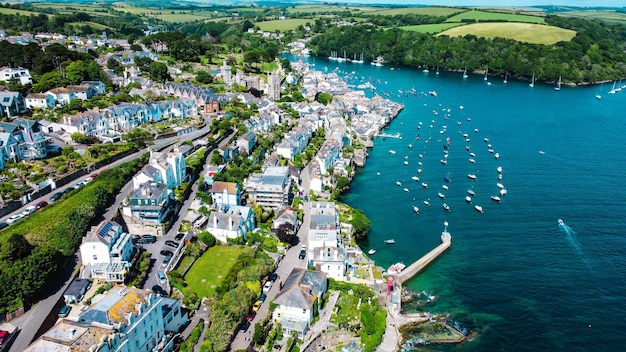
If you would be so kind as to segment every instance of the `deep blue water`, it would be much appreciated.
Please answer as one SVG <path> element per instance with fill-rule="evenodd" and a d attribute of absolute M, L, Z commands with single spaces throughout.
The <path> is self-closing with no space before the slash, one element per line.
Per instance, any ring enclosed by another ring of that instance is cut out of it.
<path fill-rule="evenodd" d="M 478 334 L 475 338 L 460 345 L 421 346 L 418 350 L 559 351 L 617 351 L 626 347 L 626 209 L 626 191 L 623 173 L 626 169 L 626 90 L 613 95 L 606 94 L 610 87 L 564 87 L 557 93 L 551 85 L 537 83 L 533 89 L 525 81 L 511 80 L 505 85 L 500 77 L 490 77 L 488 86 L 482 75 L 471 74 L 465 80 L 459 72 L 426 73 L 410 68 L 375 67 L 368 64 L 337 63 L 311 56 L 317 70 L 329 72 L 335 70 L 355 85 L 371 79 L 379 94 L 390 93 L 389 99 L 405 103 L 405 109 L 384 131 L 391 133 L 401 132 L 403 139 L 377 138 L 364 168 L 360 170 L 343 201 L 364 211 L 373 224 L 367 240 L 360 244 L 364 250 L 375 247 L 377 264 L 384 267 L 396 262 L 411 263 L 439 244 L 444 221 L 448 221 L 452 239 L 452 248 L 406 286 L 414 291 L 425 291 L 438 297 L 434 302 L 410 309 L 449 315 L 459 326 Z M 499 192 L 496 182 L 501 182 L 508 192 L 499 204 L 489 198 Z M 451 139 L 447 166 L 441 163 L 447 136 Z M 471 188 L 477 193 L 471 205 L 465 202 L 466 191 Z M 444 212 L 438 192 L 444 193 L 451 212 Z M 489 152 L 485 137 L 500 156 L 498 160 Z M 447 191 L 442 188 L 445 175 L 451 178 Z M 394 237 L 396 245 L 385 245 L 383 240 Z M 498 181 L 497 166 L 503 167 L 502 180 Z M 438 98 L 420 93 L 437 90 Z M 469 162 L 469 152 L 475 152 L 475 165 Z M 474 210 L 475 203 L 483 206 L 483 214 Z M 418 94 L 397 94 L 413 88 Z M 558 227 L 558 218 L 565 220 L 566 227 Z M 422 181 L 429 183 L 428 190 L 419 186 Z M 419 214 L 413 213 L 412 204 L 420 208 Z M 471 173 L 478 177 L 473 181 L 466 176 Z M 596 92 L 601 92 L 602 100 L 595 99 Z M 460 133 L 468 133 L 469 144 Z M 419 176 L 420 182 L 412 181 L 411 176 Z M 430 198 L 431 207 L 422 203 Z"/>

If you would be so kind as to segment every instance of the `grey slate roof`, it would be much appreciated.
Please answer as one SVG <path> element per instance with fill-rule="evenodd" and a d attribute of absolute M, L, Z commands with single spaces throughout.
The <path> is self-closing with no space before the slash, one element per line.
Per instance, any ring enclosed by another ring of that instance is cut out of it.
<path fill-rule="evenodd" d="M 325 286 L 327 278 L 325 273 L 298 268 L 294 268 L 283 284 L 283 288 L 274 301 L 277 304 L 292 307 L 306 309 L 311 309 L 316 298 L 322 293 L 321 291 Z"/>

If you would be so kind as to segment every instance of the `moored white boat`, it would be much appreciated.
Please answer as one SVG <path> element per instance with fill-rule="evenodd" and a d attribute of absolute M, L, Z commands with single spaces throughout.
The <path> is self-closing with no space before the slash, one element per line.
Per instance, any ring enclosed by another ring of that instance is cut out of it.
<path fill-rule="evenodd" d="M 445 199 L 445 195 L 439 192 L 438 195 L 439 198 L 444 199 Z"/>
<path fill-rule="evenodd" d="M 396 185 L 399 186 L 401 186 L 402 185 L 400 181 L 396 181 Z"/>
<path fill-rule="evenodd" d="M 505 189 L 501 189 L 500 192 L 500 196 L 505 196 L 507 194 L 507 190 Z"/>
<path fill-rule="evenodd" d="M 465 198 L 466 202 L 470 203 L 472 202 L 472 198 L 470 196 L 466 196 Z"/>
<path fill-rule="evenodd" d="M 505 186 L 501 183 L 496 183 L 496 186 L 501 189 L 505 188 L 503 187 Z"/>
<path fill-rule="evenodd" d="M 469 162 L 473 164 L 476 162 L 475 159 L 471 158 L 469 158 Z"/>
<path fill-rule="evenodd" d="M 494 155 L 494 157 L 496 160 L 499 159 L 499 155 L 500 157 L 499 153 L 496 152 Z"/>
<path fill-rule="evenodd" d="M 391 265 L 387 271 L 388 274 L 390 275 L 394 275 L 399 273 L 406 267 L 405 264 L 401 263 L 398 263 Z"/>
<path fill-rule="evenodd" d="M 471 197 L 476 196 L 476 195 L 474 191 L 470 189 L 471 190 L 467 190 L 468 195 L 473 196 Z"/>
<path fill-rule="evenodd" d="M 424 203 L 426 206 L 430 206 L 430 202 L 427 200 L 425 200 Z"/>
<path fill-rule="evenodd" d="M 388 239 L 384 241 L 386 244 L 395 244 L 395 240 L 393 239 Z"/>
<path fill-rule="evenodd" d="M 412 180 L 417 181 L 419 181 L 419 178 L 416 176 L 412 176 Z"/>
<path fill-rule="evenodd" d="M 468 178 L 474 180 L 478 179 L 477 178 L 477 176 L 473 174 L 468 174 Z"/>
<path fill-rule="evenodd" d="M 469 152 L 469 156 L 473 158 L 475 157 L 475 153 L 471 152 L 470 154 Z"/>
<path fill-rule="evenodd" d="M 374 249 L 370 249 L 368 252 L 369 255 L 372 255 L 376 253 L 376 250 Z"/>
<path fill-rule="evenodd" d="M 404 189 L 405 192 L 409 192 L 409 189 L 408 188 L 404 188 Z"/>
<path fill-rule="evenodd" d="M 444 205 L 442 205 L 444 209 L 444 210 L 449 211 L 450 211 L 450 207 L 445 203 L 442 204 Z"/>
<path fill-rule="evenodd" d="M 419 208 L 415 206 L 413 206 L 413 209 L 415 213 L 419 213 Z"/>
<path fill-rule="evenodd" d="M 493 201 L 500 202 L 501 202 L 501 198 L 497 196 L 492 196 L 490 197 Z"/>
<path fill-rule="evenodd" d="M 476 211 L 481 212 L 479 213 L 483 213 L 483 208 L 479 205 L 475 205 L 474 207 Z"/>
<path fill-rule="evenodd" d="M 389 150 L 389 153 L 393 155 L 397 153 L 396 152 L 395 150 Z"/>
<path fill-rule="evenodd" d="M 423 169 L 419 169 L 417 170 L 418 174 L 421 174 L 422 170 Z"/>
<path fill-rule="evenodd" d="M 446 185 L 442 185 L 442 187 L 444 190 L 448 190 L 448 186 Z"/>
<path fill-rule="evenodd" d="M 428 188 L 428 184 L 424 182 L 421 183 L 421 184 L 423 188 Z"/>
<path fill-rule="evenodd" d="M 404 160 L 406 161 L 403 162 L 405 166 L 408 166 L 408 161 Z"/>
<path fill-rule="evenodd" d="M 558 222 L 559 226 L 564 226 L 565 225 L 563 220 L 562 219 L 558 219 Z"/>
<path fill-rule="evenodd" d="M 498 166 L 496 170 L 498 173 L 502 173 L 503 169 L 500 165 L 499 168 Z"/>

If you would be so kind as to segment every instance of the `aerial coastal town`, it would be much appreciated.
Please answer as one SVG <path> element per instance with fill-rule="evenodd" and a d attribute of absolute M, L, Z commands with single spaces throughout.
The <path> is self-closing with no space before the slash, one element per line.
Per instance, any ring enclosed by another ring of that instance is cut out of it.
<path fill-rule="evenodd" d="M 24 182 L 24 192 L 2 193 L 2 231 L 45 220 L 45 215 L 98 188 L 98 182 L 124 163 L 141 158 L 145 161 L 125 180 L 114 200 L 81 237 L 80 245 L 65 264 L 50 296 L 27 307 L 17 305 L 3 317 L 3 351 L 96 350 L 100 351 L 187 350 L 213 342 L 215 350 L 291 350 L 295 347 L 308 351 L 340 347 L 347 351 L 397 349 L 401 337 L 396 329 L 405 322 L 430 320 L 429 315 L 400 315 L 400 271 L 405 267 L 380 268 L 357 247 L 353 210 L 335 201 L 334 191 L 355 175 L 355 167 L 364 166 L 373 138 L 403 109 L 403 105 L 381 97 L 367 98 L 363 91 L 351 88 L 335 73 L 325 74 L 300 61 L 290 63 L 289 72 L 278 59 L 275 71 L 264 77 L 247 75 L 224 62 L 214 72 L 225 88 L 221 93 L 190 83 L 160 83 L 142 75 L 133 58 L 156 57 L 151 51 L 131 51 L 125 41 L 108 40 L 104 34 L 101 39 L 73 40 L 85 47 L 124 47 L 101 61 L 117 60 L 123 68 L 122 75 L 106 70 L 115 85 L 145 99 L 141 102 L 125 102 L 72 114 L 63 107 L 102 96 L 116 95 L 100 81 L 89 80 L 26 95 L 2 86 L 3 108 L 1 166 L 10 175 L 23 175 L 19 165 L 50 165 L 57 155 L 94 155 L 93 145 L 109 145 L 114 154 L 106 159 L 83 161 L 76 156 L 75 166 L 49 173 L 37 183 L 19 176 L 12 183 Z M 216 305 L 225 304 L 228 289 L 242 290 L 235 281 L 219 286 L 225 275 L 241 276 L 228 263 L 243 255 L 252 256 L 256 271 L 245 285 L 248 296 L 230 297 L 241 300 L 230 332 L 225 324 L 225 345 L 218 345 L 205 324 L 219 324 Z M 357 307 L 366 298 L 372 315 L 381 318 L 387 329 L 377 328 L 371 341 L 362 341 Z M 2 67 L 0 77 L 32 85 L 29 69 Z M 46 39 L 46 45 L 68 39 L 62 36 L 43 33 L 3 39 L 15 42 Z M 254 167 L 238 183 L 233 176 L 219 177 L 244 159 Z M 137 129 L 152 132 L 133 148 L 115 148 L 126 144 L 128 134 Z M 249 117 L 235 125 L 221 124 L 233 116 L 233 105 L 252 111 Z M 295 86 L 305 98 L 302 102 L 280 102 L 281 94 Z M 248 92 L 233 92 L 235 86 L 266 93 L 256 96 Z M 335 314 L 340 307 L 355 314 L 351 317 Z M 319 94 L 329 94 L 332 98 L 320 103 Z"/>

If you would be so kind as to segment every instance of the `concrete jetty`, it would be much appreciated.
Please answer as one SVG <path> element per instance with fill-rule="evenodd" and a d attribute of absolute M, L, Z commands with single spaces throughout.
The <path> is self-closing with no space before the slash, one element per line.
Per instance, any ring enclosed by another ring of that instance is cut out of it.
<path fill-rule="evenodd" d="M 441 235 L 441 239 L 442 243 L 418 260 L 403 270 L 398 274 L 397 281 L 402 284 L 412 278 L 424 269 L 433 261 L 450 247 L 451 243 L 451 234 L 447 230 L 447 222 L 445 228 Z"/>
<path fill-rule="evenodd" d="M 392 138 L 399 139 L 401 138 L 401 134 L 399 132 L 395 134 L 382 133 L 378 134 L 378 137 L 387 138 Z"/>

